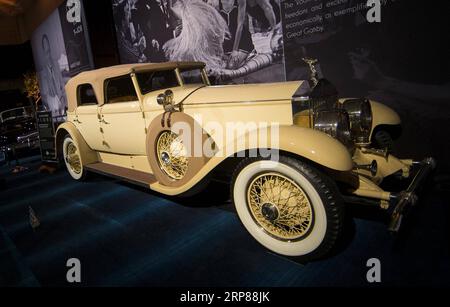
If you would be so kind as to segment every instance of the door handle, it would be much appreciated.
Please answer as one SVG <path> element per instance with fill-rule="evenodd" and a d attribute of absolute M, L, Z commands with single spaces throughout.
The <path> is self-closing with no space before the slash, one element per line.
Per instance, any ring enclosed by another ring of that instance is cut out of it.
<path fill-rule="evenodd" d="M 75 119 L 73 121 L 77 123 L 81 124 L 81 121 L 79 121 L 78 117 L 75 117 Z"/>
<path fill-rule="evenodd" d="M 100 123 L 109 124 L 109 123 L 104 120 L 104 115 L 102 114 L 103 115 L 98 114 L 97 116 Z"/>

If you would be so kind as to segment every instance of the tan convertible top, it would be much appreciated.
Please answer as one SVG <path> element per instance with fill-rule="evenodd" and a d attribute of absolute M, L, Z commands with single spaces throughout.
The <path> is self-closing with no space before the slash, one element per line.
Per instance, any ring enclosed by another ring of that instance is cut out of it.
<path fill-rule="evenodd" d="M 68 81 L 65 87 L 68 101 L 68 111 L 73 112 L 77 106 L 77 87 L 81 84 L 91 84 L 95 92 L 98 101 L 100 105 L 104 103 L 104 92 L 103 90 L 104 80 L 125 75 L 135 72 L 149 71 L 154 70 L 166 70 L 178 68 L 183 69 L 188 69 L 201 68 L 205 67 L 205 64 L 201 62 L 164 62 L 162 63 L 125 64 L 113 66 L 89 71 L 83 72 L 72 78 Z"/>

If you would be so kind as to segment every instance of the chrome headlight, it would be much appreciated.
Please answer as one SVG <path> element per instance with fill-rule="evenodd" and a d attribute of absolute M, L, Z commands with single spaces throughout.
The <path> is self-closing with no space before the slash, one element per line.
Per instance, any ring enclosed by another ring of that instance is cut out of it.
<path fill-rule="evenodd" d="M 361 103 L 361 111 L 360 115 L 361 123 L 361 128 L 367 131 L 370 131 L 372 128 L 372 124 L 373 118 L 371 106 L 369 101 L 365 99 L 363 103 Z"/>
<path fill-rule="evenodd" d="M 318 112 L 315 117 L 314 122 L 314 129 L 321 131 L 337 139 L 346 145 L 351 144 L 351 139 L 350 124 L 348 114 L 343 110 L 334 109 L 336 110 L 326 110 Z"/>
<path fill-rule="evenodd" d="M 367 138 L 369 137 L 372 126 L 373 117 L 370 102 L 366 99 L 350 99 L 343 102 L 342 106 L 348 114 L 350 122 L 350 126 L 352 133 L 355 139 Z"/>

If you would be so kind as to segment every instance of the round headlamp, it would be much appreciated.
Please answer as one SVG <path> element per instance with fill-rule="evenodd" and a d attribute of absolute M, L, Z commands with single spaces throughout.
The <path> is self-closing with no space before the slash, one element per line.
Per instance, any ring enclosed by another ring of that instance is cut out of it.
<path fill-rule="evenodd" d="M 372 121 L 373 119 L 371 106 L 369 101 L 368 100 L 364 100 L 361 104 L 361 108 L 360 119 L 361 127 L 363 130 L 370 131 L 372 127 Z"/>
<path fill-rule="evenodd" d="M 350 143 L 351 139 L 350 126 L 348 114 L 342 110 L 334 109 L 336 110 L 330 110 L 322 111 L 316 114 L 314 122 L 314 129 L 321 131 L 339 140 L 346 145 Z"/>
<path fill-rule="evenodd" d="M 372 121 L 373 119 L 371 106 L 369 101 L 365 99 L 350 99 L 343 102 L 343 107 L 347 112 L 349 116 L 352 133 L 356 136 L 361 134 L 361 133 L 365 134 L 369 133 L 372 127 Z"/>

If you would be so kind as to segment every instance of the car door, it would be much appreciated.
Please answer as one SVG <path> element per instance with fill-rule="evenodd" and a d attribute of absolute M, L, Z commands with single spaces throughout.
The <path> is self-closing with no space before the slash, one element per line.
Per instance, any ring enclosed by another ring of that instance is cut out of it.
<path fill-rule="evenodd" d="M 103 150 L 104 145 L 103 144 L 104 140 L 100 125 L 99 116 L 99 110 L 98 101 L 93 88 L 92 85 L 87 83 L 79 85 L 77 89 L 77 103 L 78 105 L 75 112 L 76 114 L 74 121 L 74 123 L 90 148 L 100 151 Z"/>
<path fill-rule="evenodd" d="M 123 76 L 106 80 L 104 85 L 105 95 L 105 103 L 100 109 L 100 118 L 104 141 L 104 151 L 117 154 L 132 155 L 146 155 L 146 136 L 145 121 L 139 100 L 130 75 Z"/>

